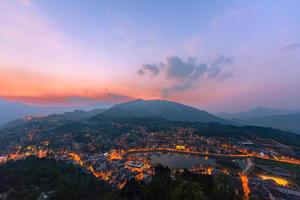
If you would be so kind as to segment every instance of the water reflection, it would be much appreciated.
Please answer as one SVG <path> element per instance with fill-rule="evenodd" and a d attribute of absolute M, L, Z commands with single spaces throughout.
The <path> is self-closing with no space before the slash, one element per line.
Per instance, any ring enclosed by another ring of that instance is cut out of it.
<path fill-rule="evenodd" d="M 168 166 L 171 168 L 175 169 L 180 168 L 184 168 L 191 169 L 192 167 L 193 166 L 201 164 L 203 166 L 211 166 L 215 165 L 216 159 L 214 158 L 197 156 L 195 155 L 183 154 L 177 153 L 173 153 L 167 152 L 169 153 L 149 153 L 145 154 L 150 158 L 152 164 L 156 164 L 159 163 L 163 165 Z M 141 155 L 146 155 L 144 154 L 138 154 Z"/>

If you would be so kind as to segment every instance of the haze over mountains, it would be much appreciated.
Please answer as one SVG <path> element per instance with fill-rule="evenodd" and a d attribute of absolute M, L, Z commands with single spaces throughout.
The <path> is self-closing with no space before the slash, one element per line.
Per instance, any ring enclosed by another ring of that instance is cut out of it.
<path fill-rule="evenodd" d="M 243 124 L 251 125 L 255 126 L 270 127 L 285 130 L 290 131 L 295 133 L 300 134 L 300 113 L 291 113 L 293 114 L 281 115 L 273 115 L 262 117 L 249 119 L 241 120 L 235 120 Z"/>
<path fill-rule="evenodd" d="M 300 134 L 300 110 L 294 110 L 274 109 L 259 107 L 258 107 L 253 109 L 245 111 L 238 113 L 220 113 L 216 115 L 219 116 L 219 117 L 237 122 L 241 124 L 248 125 L 267 127 L 270 127 L 284 130 L 291 131 L 295 133 Z"/>
<path fill-rule="evenodd" d="M 249 119 L 258 118 L 276 115 L 285 115 L 297 113 L 300 113 L 300 110 L 296 110 L 278 109 L 274 109 L 261 107 L 257 107 L 252 109 L 236 113 L 230 113 L 226 112 L 218 113 L 216 115 L 221 118 L 228 119 Z"/>
<path fill-rule="evenodd" d="M 81 107 L 57 107 L 37 106 L 33 106 L 21 103 L 7 101 L 2 99 L 0 99 L 0 125 L 2 125 L 13 120 L 14 120 L 25 117 L 26 116 L 44 116 L 54 114 L 61 114 L 67 112 L 72 112 L 77 109 L 84 110 L 89 110 L 106 107 L 113 105 L 110 103 L 105 104 L 101 105 L 97 105 Z"/>
<path fill-rule="evenodd" d="M 174 102 L 161 100 L 137 100 L 128 102 L 117 104 L 108 109 L 96 109 L 89 111 L 80 110 L 76 110 L 72 112 L 68 112 L 61 114 L 51 114 L 43 119 L 50 120 L 68 120 L 77 121 L 86 119 L 91 118 L 91 121 L 96 121 L 100 119 L 117 118 L 139 118 L 156 117 L 161 118 L 172 121 L 202 122 L 204 123 L 213 122 L 226 124 L 231 123 L 227 120 L 224 120 L 213 115 L 207 112 L 188 106 Z M 10 127 L 27 123 L 27 119 L 17 119 L 3 125 L 2 124 L 2 128 Z M 40 120 L 37 118 L 33 118 L 33 120 Z"/>
<path fill-rule="evenodd" d="M 213 122 L 225 124 L 245 125 L 249 125 L 275 128 L 289 131 L 300 134 L 300 111 L 296 110 L 285 110 L 264 108 L 260 107 L 246 111 L 234 114 L 228 113 L 222 113 L 214 115 L 202 110 L 174 102 L 162 100 L 142 100 L 140 99 L 123 103 L 117 104 L 107 109 L 94 109 L 89 111 L 83 110 L 73 110 L 76 108 L 66 107 L 68 108 L 42 107 L 29 106 L 24 104 L 2 101 L 0 101 L 0 125 L 6 124 L 2 128 L 26 123 L 26 120 L 19 119 L 25 116 L 31 115 L 35 116 L 44 115 L 48 115 L 46 119 L 67 120 L 74 120 L 76 121 L 86 119 L 96 120 L 106 118 L 134 118 L 157 117 L 173 121 L 201 122 L 206 123 Z M 86 107 L 82 109 L 88 109 Z"/>
<path fill-rule="evenodd" d="M 67 112 L 60 114 L 53 114 L 46 116 L 42 118 L 38 117 L 22 118 L 10 121 L 0 126 L 0 129 L 10 128 L 13 127 L 23 125 L 32 121 L 48 120 L 52 120 L 59 121 L 59 120 L 64 121 L 66 120 L 71 121 L 78 121 L 88 119 L 91 117 L 92 117 L 105 111 L 107 109 L 96 109 L 89 111 L 79 110 L 75 110 L 71 112 Z"/>

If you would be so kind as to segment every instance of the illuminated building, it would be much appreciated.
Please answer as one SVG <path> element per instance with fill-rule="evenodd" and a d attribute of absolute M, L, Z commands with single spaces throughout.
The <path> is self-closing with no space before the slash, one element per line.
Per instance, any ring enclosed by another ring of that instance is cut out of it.
<path fill-rule="evenodd" d="M 185 150 L 185 146 L 183 145 L 176 145 L 175 149 L 176 147 L 176 150 Z"/>

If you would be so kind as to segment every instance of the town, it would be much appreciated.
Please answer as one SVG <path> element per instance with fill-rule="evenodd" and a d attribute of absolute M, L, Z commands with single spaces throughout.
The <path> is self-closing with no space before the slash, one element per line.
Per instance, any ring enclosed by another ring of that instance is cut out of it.
<path fill-rule="evenodd" d="M 13 139 L 1 153 L 0 162 L 4 163 L 10 160 L 22 159 L 29 156 L 34 155 L 40 158 L 47 157 L 65 161 L 81 167 L 96 177 L 118 188 L 123 188 L 127 181 L 133 178 L 138 182 L 149 183 L 154 172 L 154 165 L 159 164 L 164 164 L 171 168 L 174 174 L 186 169 L 193 173 L 210 175 L 225 174 L 232 177 L 235 181 L 236 192 L 243 194 L 244 199 L 257 198 L 278 198 L 283 197 L 293 199 L 300 199 L 299 185 L 299 174 L 289 171 L 287 165 L 300 168 L 300 161 L 295 154 L 292 148 L 275 140 L 257 137 L 249 138 L 227 138 L 219 136 L 208 136 L 204 133 L 200 133 L 189 127 L 172 127 L 163 130 L 149 131 L 146 126 L 138 125 L 115 137 L 109 138 L 102 134 L 94 134 L 87 128 L 83 129 L 79 134 L 75 134 L 68 130 L 61 134 L 49 134 L 49 131 L 57 131 L 57 129 L 48 129 L 36 126 L 8 129 L 9 135 L 18 135 L 22 132 L 28 132 L 18 140 Z M 126 125 L 114 122 L 113 126 L 122 130 Z M 170 163 L 161 163 L 159 157 L 163 157 Z"/>

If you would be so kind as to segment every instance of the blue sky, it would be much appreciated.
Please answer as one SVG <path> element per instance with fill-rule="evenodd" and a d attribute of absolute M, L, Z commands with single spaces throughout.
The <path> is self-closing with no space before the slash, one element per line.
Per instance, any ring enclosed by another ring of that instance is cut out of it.
<path fill-rule="evenodd" d="M 2 98 L 29 103 L 41 103 L 50 104 L 63 103 L 72 97 L 83 100 L 90 99 L 98 101 L 109 100 L 115 101 L 139 98 L 160 98 L 173 100 L 214 111 L 237 111 L 257 106 L 263 106 L 281 108 L 300 108 L 300 80 L 298 76 L 300 72 L 300 12 L 298 12 L 300 2 L 296 0 L 260 1 L 166 1 L 156 1 L 126 0 L 122 1 L 36 0 L 5 0 L 0 3 L 2 10 L 0 24 L 3 28 L 1 32 L 0 63 L 3 79 L 0 86 Z M 20 85 L 27 85 L 23 90 L 18 89 Z M 39 79 L 48 81 L 43 83 Z"/>

